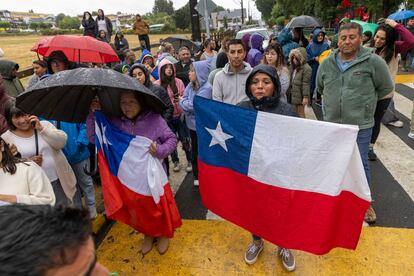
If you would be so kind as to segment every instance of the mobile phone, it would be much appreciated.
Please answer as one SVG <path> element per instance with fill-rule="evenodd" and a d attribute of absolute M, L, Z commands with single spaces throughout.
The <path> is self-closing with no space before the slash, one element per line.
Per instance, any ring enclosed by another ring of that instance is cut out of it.
<path fill-rule="evenodd" d="M 31 123 L 32 128 L 35 128 L 36 123 L 37 122 L 33 121 Z"/>

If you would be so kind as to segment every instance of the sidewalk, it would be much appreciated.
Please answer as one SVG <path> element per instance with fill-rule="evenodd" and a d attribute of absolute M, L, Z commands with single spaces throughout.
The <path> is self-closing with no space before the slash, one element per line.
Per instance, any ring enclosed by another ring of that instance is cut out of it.
<path fill-rule="evenodd" d="M 121 275 L 265 275 L 291 274 L 285 273 L 278 258 L 275 245 L 265 243 L 265 249 L 255 265 L 250 266 L 244 263 L 244 253 L 249 243 L 251 238 L 248 232 L 225 221 L 218 221 L 184 220 L 183 226 L 176 231 L 175 237 L 171 242 L 169 251 L 161 257 L 155 247 L 150 253 L 143 257 L 140 251 L 142 236 L 130 228 L 120 223 L 115 224 L 97 251 L 99 261 L 111 271 L 116 271 Z M 297 267 L 295 274 L 302 275 L 414 275 L 414 229 L 407 229 L 372 227 L 364 227 L 357 251 L 335 249 L 325 256 L 318 256 L 298 251 L 294 251 Z"/>

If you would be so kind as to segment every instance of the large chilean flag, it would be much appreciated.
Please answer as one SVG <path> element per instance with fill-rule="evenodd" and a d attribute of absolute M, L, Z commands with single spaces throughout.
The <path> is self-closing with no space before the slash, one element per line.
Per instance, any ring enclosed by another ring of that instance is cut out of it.
<path fill-rule="evenodd" d="M 286 248 L 303 250 L 316 254 L 325 254 L 335 247 L 355 249 L 358 242 L 365 213 L 371 201 L 370 192 L 356 142 L 358 127 L 283 116 L 264 112 L 246 109 L 202 98 L 197 96 L 194 100 L 199 151 L 198 157 L 200 189 L 202 200 L 206 207 L 216 214 L 273 243 Z"/>
<path fill-rule="evenodd" d="M 162 165 L 161 161 L 149 154 L 148 150 L 152 141 L 145 137 L 131 135 L 120 130 L 111 124 L 101 112 L 95 112 L 95 141 L 98 153 L 98 159 L 103 191 L 106 214 L 109 218 L 120 221 L 148 236 L 157 237 L 163 236 L 172 237 L 175 228 L 181 226 L 181 221 L 166 174 Z"/>

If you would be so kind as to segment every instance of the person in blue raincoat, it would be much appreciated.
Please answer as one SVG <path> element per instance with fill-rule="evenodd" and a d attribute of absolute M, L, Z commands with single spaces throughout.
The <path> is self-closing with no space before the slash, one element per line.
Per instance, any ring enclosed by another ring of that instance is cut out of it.
<path fill-rule="evenodd" d="M 289 58 L 289 54 L 291 50 L 296 48 L 300 47 L 298 43 L 294 42 L 293 39 L 292 33 L 286 28 L 285 28 L 278 34 L 277 39 L 282 48 L 286 64 L 288 64 Z"/>
<path fill-rule="evenodd" d="M 312 33 L 313 35 L 312 40 L 306 48 L 308 64 L 311 66 L 312 70 L 311 82 L 310 91 L 310 97 L 311 101 L 316 96 L 316 103 L 320 103 L 321 99 L 321 94 L 317 93 L 314 97 L 314 91 L 316 87 L 316 79 L 317 71 L 319 67 L 319 57 L 322 53 L 330 48 L 329 44 L 325 40 L 325 32 L 320 28 L 315 28 Z"/>
<path fill-rule="evenodd" d="M 151 72 L 151 76 L 155 79 L 151 81 L 160 79 L 159 78 L 158 69 L 158 65 L 156 65 L 156 61 L 155 59 L 149 50 L 145 49 L 142 52 L 140 59 L 140 63 L 144 64 L 149 72 Z"/>

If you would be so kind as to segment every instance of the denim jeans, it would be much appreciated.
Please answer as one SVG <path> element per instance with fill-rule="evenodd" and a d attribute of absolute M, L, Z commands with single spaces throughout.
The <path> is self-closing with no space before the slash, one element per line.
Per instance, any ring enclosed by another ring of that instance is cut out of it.
<path fill-rule="evenodd" d="M 91 207 L 95 206 L 95 194 L 93 182 L 92 177 L 88 175 L 84 172 L 84 167 L 89 168 L 89 158 L 75 164 L 71 165 L 77 180 L 77 190 L 74 197 L 74 203 L 76 208 L 82 208 L 82 193 L 84 194 L 86 201 L 87 207 Z"/>
<path fill-rule="evenodd" d="M 357 137 L 357 143 L 362 161 L 364 168 L 365 174 L 369 185 L 371 180 L 371 179 L 369 163 L 368 158 L 369 145 L 371 140 L 372 132 L 373 128 L 367 128 L 369 129 L 365 129 L 359 130 Z"/>
<path fill-rule="evenodd" d="M 178 136 L 178 140 L 181 141 L 183 148 L 185 152 L 186 158 L 189 163 L 192 161 L 191 143 L 190 139 L 189 130 L 182 120 L 178 118 L 177 119 L 173 119 L 169 124 L 169 126 L 173 133 L 177 134 Z M 171 156 L 173 162 L 179 162 L 179 158 L 178 156 L 177 149 L 175 149 Z"/>

